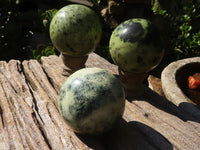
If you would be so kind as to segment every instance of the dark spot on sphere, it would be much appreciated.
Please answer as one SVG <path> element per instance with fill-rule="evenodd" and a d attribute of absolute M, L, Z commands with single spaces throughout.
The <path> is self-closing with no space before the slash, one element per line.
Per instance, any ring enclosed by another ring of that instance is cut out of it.
<path fill-rule="evenodd" d="M 162 45 L 161 36 L 158 29 L 152 24 L 150 22 L 147 29 L 148 32 L 146 36 L 141 42 L 141 44 L 150 45 L 154 46 L 155 47 L 160 47 L 161 45 L 161 48 L 159 49 L 161 53 L 162 49 Z"/>
<path fill-rule="evenodd" d="M 74 82 L 79 81 L 79 84 L 72 83 L 72 85 L 71 89 L 76 97 L 75 99 L 78 101 L 82 101 L 82 100 L 84 101 L 83 97 L 84 93 L 85 95 L 89 90 L 90 92 L 92 85 L 93 87 L 92 82 L 88 81 L 90 80 L 84 81 L 81 79 L 77 79 L 75 80 L 74 81 Z"/>
<path fill-rule="evenodd" d="M 116 35 L 120 37 L 120 39 L 124 41 L 125 42 L 129 42 L 133 43 L 139 41 L 140 41 L 140 38 L 141 40 L 144 33 L 144 30 L 141 24 L 136 22 L 131 21 L 127 23 L 122 24 L 120 27 L 119 26 L 116 32 Z"/>
<path fill-rule="evenodd" d="M 104 82 L 105 75 L 108 73 L 105 71 L 95 73 L 86 75 L 84 78 L 88 79 L 86 80 L 84 80 L 78 79 L 80 83 L 78 84 L 73 85 L 73 83 L 72 82 L 71 91 L 73 91 L 74 99 L 74 104 L 69 106 L 69 111 L 73 117 L 74 116 L 78 121 L 81 118 L 83 118 L 89 115 L 95 110 L 103 106 L 110 101 L 114 101 L 116 100 L 111 91 L 110 88 L 103 85 L 96 87 L 96 82 Z M 94 95 L 91 95 L 87 93 L 90 91 L 92 91 L 97 94 Z"/>
<path fill-rule="evenodd" d="M 88 78 L 90 81 L 103 82 L 104 80 L 104 76 L 108 73 L 105 71 L 100 71 L 102 72 L 98 72 L 91 74 L 89 74 L 84 77 Z"/>
<path fill-rule="evenodd" d="M 61 114 L 63 112 L 63 108 L 61 103 L 59 103 L 59 107 Z"/>
<path fill-rule="evenodd" d="M 122 56 L 119 52 L 117 55 L 120 60 L 121 55 Z"/>
<path fill-rule="evenodd" d="M 61 102 L 64 98 L 66 94 L 66 91 L 65 90 L 61 90 L 59 95 L 60 99 Z"/>
<path fill-rule="evenodd" d="M 68 85 L 67 88 L 68 91 L 71 90 L 71 85 Z"/>
<path fill-rule="evenodd" d="M 74 49 L 66 42 L 65 45 L 68 49 L 69 48 L 70 51 L 74 53 L 77 51 Z"/>
<path fill-rule="evenodd" d="M 83 94 L 79 94 L 81 95 L 77 95 L 73 98 L 75 98 L 74 104 L 69 106 L 69 111 L 73 117 L 74 116 L 78 121 L 81 118 L 83 118 L 87 116 L 92 112 L 98 108 L 99 108 L 101 104 L 100 103 L 100 99 L 96 101 L 93 101 L 96 99 L 91 97 L 89 98 Z"/>

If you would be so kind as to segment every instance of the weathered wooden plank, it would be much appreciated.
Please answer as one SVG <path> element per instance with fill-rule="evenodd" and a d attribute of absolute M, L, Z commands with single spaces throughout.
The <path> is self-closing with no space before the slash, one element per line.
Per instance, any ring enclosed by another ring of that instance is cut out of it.
<path fill-rule="evenodd" d="M 43 136 L 44 136 L 51 149 L 83 149 L 85 146 L 82 142 L 81 143 L 72 131 L 71 131 L 62 118 L 59 113 L 56 106 L 57 106 L 57 97 L 56 92 L 50 84 L 49 81 L 46 76 L 39 63 L 35 60 L 31 60 L 29 61 L 24 61 L 23 64 L 24 71 L 27 81 L 30 85 L 31 92 L 33 93 L 33 97 L 36 109 L 34 111 L 40 127 L 44 134 Z"/>
<path fill-rule="evenodd" d="M 200 118 L 194 118 L 175 105 L 146 87 L 144 96 L 140 98 L 133 98 L 126 102 L 126 109 L 122 120 L 113 130 L 100 136 L 93 136 L 76 134 L 69 128 L 60 115 L 57 108 L 58 95 L 60 88 L 66 79 L 62 74 L 63 64 L 61 58 L 54 56 L 44 57 L 43 56 L 41 64 L 35 60 L 24 61 L 23 63 L 13 60 L 8 63 L 1 61 L 0 64 L 0 149 L 4 150 L 11 149 L 65 149 L 65 150 L 72 149 L 82 150 L 93 149 L 111 149 L 120 150 L 139 149 L 137 150 L 146 149 L 150 150 L 159 149 L 165 150 L 180 149 L 186 149 L 199 150 L 200 146 Z M 111 64 L 96 54 L 92 53 L 86 63 L 86 67 L 97 67 L 105 69 L 116 75 L 117 73 L 117 66 Z"/>
<path fill-rule="evenodd" d="M 58 56 L 52 55 L 53 56 L 49 56 L 50 59 L 47 58 L 49 57 L 44 57 L 40 58 L 42 59 L 42 66 L 44 69 L 44 70 L 48 76 L 49 80 L 54 88 L 55 88 L 56 92 L 59 93 L 60 88 L 62 84 L 66 79 L 67 78 L 63 76 L 62 73 L 64 65 L 61 60 L 61 57 L 59 60 Z"/>
<path fill-rule="evenodd" d="M 143 98 L 134 98 L 130 100 L 132 102 L 127 102 L 124 117 L 126 123 L 122 126 L 118 130 L 114 132 L 113 136 L 109 135 L 104 135 L 104 139 L 108 139 L 113 142 L 104 144 L 105 141 L 101 139 L 96 139 L 99 140 L 108 148 L 114 147 L 114 149 L 133 149 L 131 148 L 140 149 L 199 149 L 200 147 L 200 124 L 199 126 L 200 121 L 187 114 L 182 110 L 164 98 L 147 88 L 146 88 L 145 93 Z M 92 54 L 86 64 L 87 67 L 93 66 L 102 68 L 107 70 L 113 73 L 117 74 L 117 67 L 110 64 L 100 57 Z M 43 58 L 42 61 L 42 65 L 47 73 L 47 77 L 52 71 L 50 66 L 53 64 L 48 64 L 52 58 L 52 63 L 60 58 L 53 57 Z M 62 67 L 57 67 L 56 69 L 61 71 L 56 71 L 57 73 L 62 71 Z M 135 142 L 131 139 L 140 139 L 139 141 Z M 92 139 L 88 139 L 84 142 L 88 143 Z M 54 80 L 57 79 L 51 75 L 51 79 Z M 129 127 L 124 131 L 124 126 Z M 62 61 L 60 60 L 59 64 L 62 66 Z M 59 76 L 59 74 L 54 74 L 55 76 Z M 60 87 L 62 84 L 60 82 Z M 187 143 L 190 141 L 190 144 Z"/>
<path fill-rule="evenodd" d="M 146 136 L 148 136 L 150 140 L 151 138 L 152 145 L 156 145 L 160 149 L 170 149 L 170 147 L 176 149 L 189 149 L 187 148 L 197 149 L 200 147 L 199 138 L 200 140 L 199 134 L 198 136 L 197 131 L 200 131 L 199 129 L 194 129 L 191 125 L 176 117 L 159 109 L 158 109 L 154 106 L 152 106 L 149 102 L 142 100 L 136 100 L 131 103 L 132 104 L 126 105 L 126 109 L 124 117 L 125 117 L 128 122 L 134 121 L 138 121 L 141 124 L 145 125 L 147 129 L 147 131 L 143 131 Z M 161 136 L 156 136 L 155 132 L 159 133 L 160 135 Z M 148 131 L 147 127 L 151 128 L 152 131 Z M 188 141 L 193 141 L 189 143 L 188 142 Z M 158 140 L 159 142 L 161 144 L 158 144 Z"/>
<path fill-rule="evenodd" d="M 1 108 L 2 112 L 3 112 L 1 116 L 2 116 L 2 123 L 3 125 L 1 131 L 3 133 L 0 133 L 5 135 L 1 135 L 5 137 L 4 142 L 4 144 L 2 143 L 1 142 L 3 150 L 4 149 L 19 148 L 23 148 L 21 141 L 21 140 L 17 131 L 17 130 L 14 119 L 12 115 L 12 113 L 9 107 L 9 105 L 5 95 L 3 91 L 5 90 L 0 85 L 0 91 Z M 1 76 L 0 78 L 2 78 Z M 5 112 L 7 113 L 4 113 Z"/>
<path fill-rule="evenodd" d="M 47 57 L 43 57 L 41 58 L 41 62 L 42 66 L 54 88 L 55 88 L 58 93 L 60 89 L 60 88 L 65 80 L 66 80 L 66 77 L 63 76 L 62 73 L 64 65 L 60 58 L 54 55 Z M 90 54 L 86 63 L 86 67 L 98 67 L 103 69 L 105 68 L 110 72 L 114 74 L 117 74 L 117 66 L 112 64 L 111 64 L 103 58 L 94 53 L 93 53 L 91 54 Z"/>
<path fill-rule="evenodd" d="M 97 67 L 108 70 L 110 72 L 113 74 L 117 74 L 118 68 L 116 65 L 110 63 L 105 59 L 94 53 L 93 53 L 89 55 L 88 60 L 86 63 L 86 67 Z"/>
<path fill-rule="evenodd" d="M 160 95 L 160 96 L 164 96 L 164 93 L 162 89 L 161 79 L 158 78 L 152 75 L 149 75 L 148 77 L 148 81 L 153 91 L 154 91 Z"/>
<path fill-rule="evenodd" d="M 10 61 L 9 63 L 1 62 L 0 65 L 1 66 L 0 71 L 0 105 L 2 112 L 3 132 L 6 140 L 0 149 L 28 149 L 36 148 L 34 149 L 48 149 L 48 147 L 36 123 L 35 124 L 35 119 L 33 114 L 31 100 L 32 102 L 32 96 L 29 91 L 29 89 L 25 81 L 23 74 L 20 74 L 21 69 L 20 68 L 20 61 Z"/>

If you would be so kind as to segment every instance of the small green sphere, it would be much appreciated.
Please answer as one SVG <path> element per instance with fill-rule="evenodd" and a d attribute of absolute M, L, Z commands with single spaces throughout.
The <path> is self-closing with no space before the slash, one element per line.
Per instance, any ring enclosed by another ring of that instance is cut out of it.
<path fill-rule="evenodd" d="M 58 104 L 59 112 L 66 122 L 75 132 L 83 134 L 100 134 L 109 130 L 121 119 L 124 111 L 125 105 L 125 96 L 124 91 L 118 79 L 112 74 L 105 70 L 98 68 L 84 68 L 74 73 L 66 80 L 61 88 L 59 95 L 59 99 Z"/>
<path fill-rule="evenodd" d="M 112 59 L 123 71 L 135 73 L 143 73 L 148 72 L 157 66 L 160 62 L 164 54 L 164 50 L 162 44 L 161 37 L 158 31 L 154 25 L 149 21 L 145 19 L 135 18 L 126 21 L 120 24 L 113 32 L 111 36 L 110 41 L 109 47 Z"/>
<path fill-rule="evenodd" d="M 102 30 L 100 21 L 98 15 L 91 9 L 83 5 L 73 4 L 64 7 L 59 10 L 55 15 L 52 20 L 50 24 L 50 37 L 53 44 L 59 51 L 66 55 L 72 56 L 74 57 L 78 57 L 87 55 L 93 51 L 94 51 L 101 38 Z"/>

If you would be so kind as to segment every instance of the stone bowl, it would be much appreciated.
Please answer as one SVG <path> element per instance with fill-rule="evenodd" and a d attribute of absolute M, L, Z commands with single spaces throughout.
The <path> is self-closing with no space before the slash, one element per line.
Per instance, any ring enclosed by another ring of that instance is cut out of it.
<path fill-rule="evenodd" d="M 165 96 L 166 98 L 177 106 L 183 109 L 196 118 L 200 118 L 200 107 L 199 103 L 196 103 L 190 94 L 190 90 L 189 90 L 187 81 L 189 76 L 194 74 L 195 73 L 200 73 L 200 57 L 192 57 L 194 58 L 189 58 L 180 60 L 173 62 L 166 67 L 162 72 L 161 77 L 162 88 Z"/>

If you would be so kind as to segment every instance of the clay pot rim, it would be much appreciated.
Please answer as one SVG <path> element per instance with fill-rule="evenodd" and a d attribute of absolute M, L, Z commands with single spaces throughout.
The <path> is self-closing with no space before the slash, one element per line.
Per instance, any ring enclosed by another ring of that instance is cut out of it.
<path fill-rule="evenodd" d="M 193 104 L 192 104 L 190 99 L 184 94 L 177 83 L 176 78 L 177 72 L 183 67 L 189 64 L 198 63 L 200 63 L 200 57 L 191 57 L 193 58 L 188 58 L 172 62 L 163 70 L 161 74 L 161 78 L 162 88 L 166 98 L 177 106 L 180 107 L 198 117 L 200 117 L 200 109 L 199 109 Z M 189 103 L 192 105 L 187 105 L 187 109 L 186 106 L 182 105 L 180 105 L 184 103 Z"/>

